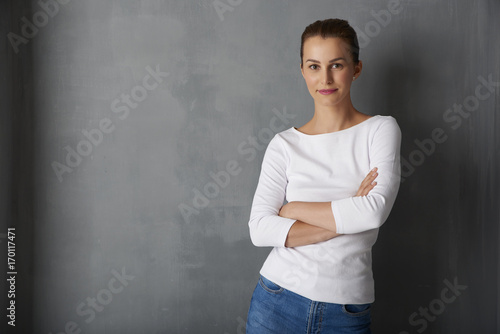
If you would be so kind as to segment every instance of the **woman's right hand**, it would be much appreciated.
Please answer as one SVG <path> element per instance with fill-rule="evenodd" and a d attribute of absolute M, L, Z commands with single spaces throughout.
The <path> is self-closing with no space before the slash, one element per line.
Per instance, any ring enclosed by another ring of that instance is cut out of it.
<path fill-rule="evenodd" d="M 375 168 L 371 170 L 362 182 L 355 196 L 356 197 L 361 196 L 365 196 L 376 186 L 377 182 L 374 181 L 375 179 L 378 175 L 377 171 L 377 167 L 375 167 Z"/>

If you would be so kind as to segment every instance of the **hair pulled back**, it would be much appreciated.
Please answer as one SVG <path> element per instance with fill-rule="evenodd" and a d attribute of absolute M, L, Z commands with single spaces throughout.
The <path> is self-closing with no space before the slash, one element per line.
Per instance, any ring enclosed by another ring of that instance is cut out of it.
<path fill-rule="evenodd" d="M 301 37 L 301 46 L 300 51 L 301 67 L 303 63 L 303 54 L 304 44 L 307 39 L 312 37 L 319 36 L 323 38 L 337 37 L 343 39 L 349 46 L 349 51 L 352 57 L 354 64 L 359 64 L 359 46 L 356 31 L 349 25 L 348 21 L 340 19 L 327 19 L 325 20 L 319 20 L 306 27 Z"/>

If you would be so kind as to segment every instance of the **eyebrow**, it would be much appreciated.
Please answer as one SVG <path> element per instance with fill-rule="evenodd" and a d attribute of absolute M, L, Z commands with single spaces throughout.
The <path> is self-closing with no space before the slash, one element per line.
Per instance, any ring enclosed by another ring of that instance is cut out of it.
<path fill-rule="evenodd" d="M 338 57 L 338 58 L 333 59 L 328 62 L 328 63 L 332 63 L 339 60 L 344 60 L 344 61 L 346 60 L 342 57 Z M 320 63 L 320 61 L 313 59 L 310 59 L 306 60 L 306 62 Z"/>

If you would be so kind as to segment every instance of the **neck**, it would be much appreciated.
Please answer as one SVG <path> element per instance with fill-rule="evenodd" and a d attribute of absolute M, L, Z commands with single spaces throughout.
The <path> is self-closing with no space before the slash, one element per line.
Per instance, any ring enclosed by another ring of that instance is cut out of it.
<path fill-rule="evenodd" d="M 357 111 L 352 104 L 350 100 L 349 102 L 341 106 L 324 106 L 315 104 L 315 112 L 313 117 L 306 125 L 309 129 L 309 131 L 316 133 L 326 133 L 338 131 L 345 129 L 359 122 L 359 118 L 362 114 Z"/>

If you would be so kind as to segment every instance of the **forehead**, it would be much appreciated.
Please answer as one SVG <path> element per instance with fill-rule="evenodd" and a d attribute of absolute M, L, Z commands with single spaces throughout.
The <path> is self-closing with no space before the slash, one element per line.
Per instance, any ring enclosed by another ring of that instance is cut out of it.
<path fill-rule="evenodd" d="M 304 49 L 303 51 L 304 59 L 313 58 L 322 61 L 327 61 L 331 59 L 336 58 L 342 57 L 346 59 L 350 59 L 349 46 L 343 39 L 336 37 L 329 37 L 325 39 L 320 36 L 315 36 L 307 39 L 304 43 Z"/>

